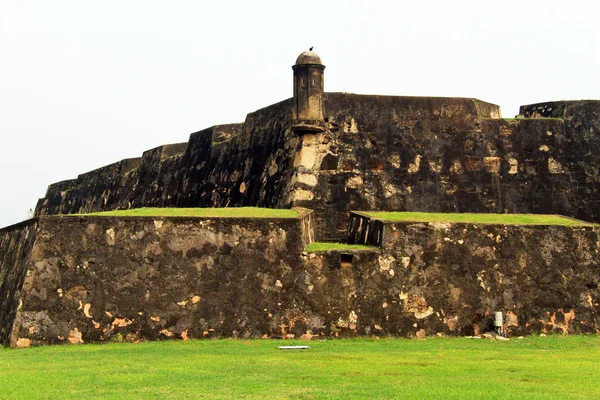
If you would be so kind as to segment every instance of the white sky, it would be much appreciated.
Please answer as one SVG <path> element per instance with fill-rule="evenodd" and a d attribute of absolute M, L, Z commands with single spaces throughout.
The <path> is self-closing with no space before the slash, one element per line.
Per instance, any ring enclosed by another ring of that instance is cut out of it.
<path fill-rule="evenodd" d="M 313 45 L 327 67 L 325 74 L 325 91 L 375 94 L 474 97 L 500 105 L 505 117 L 514 117 L 520 105 L 551 100 L 600 98 L 600 3 L 591 0 L 497 1 L 325 1 L 263 1 L 37 0 L 0 0 L 0 227 L 23 220 L 50 183 L 74 178 L 79 174 L 125 158 L 141 156 L 143 151 L 163 144 L 187 141 L 190 133 L 219 123 L 242 122 L 247 113 L 292 96 L 292 65 L 299 53 Z"/>

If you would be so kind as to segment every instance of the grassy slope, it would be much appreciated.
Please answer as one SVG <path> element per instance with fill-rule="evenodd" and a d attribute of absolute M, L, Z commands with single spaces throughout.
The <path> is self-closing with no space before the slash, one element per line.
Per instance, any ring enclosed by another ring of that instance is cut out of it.
<path fill-rule="evenodd" d="M 130 216 L 141 217 L 139 216 L 158 217 L 213 217 L 254 218 L 296 218 L 301 215 L 298 210 L 284 209 L 275 209 L 251 207 L 245 207 L 235 208 L 141 208 L 125 210 L 118 210 L 85 214 L 85 216 L 117 216 L 119 217 Z"/>
<path fill-rule="evenodd" d="M 144 343 L 71 346 L 53 346 L 18 350 L 0 349 L 0 399 L 69 398 L 199 398 L 335 398 L 492 399 L 505 398 L 552 399 L 590 399 L 600 397 L 600 371 L 597 367 L 600 354 L 600 336 L 550 336 L 545 338 L 533 337 L 505 342 L 459 338 L 420 341 L 396 339 L 375 340 L 371 339 L 333 340 L 304 342 L 264 340 L 240 341 L 233 340 L 177 341 Z M 277 345 L 308 344 L 312 348 L 302 351 L 279 351 Z"/>
<path fill-rule="evenodd" d="M 363 213 L 379 219 L 393 221 L 422 222 L 445 222 L 468 223 L 491 224 L 524 225 L 548 225 L 571 226 L 596 226 L 596 224 L 588 223 L 587 222 L 556 215 L 522 214 L 484 214 L 462 213 L 435 213 L 413 212 L 363 212 Z"/>

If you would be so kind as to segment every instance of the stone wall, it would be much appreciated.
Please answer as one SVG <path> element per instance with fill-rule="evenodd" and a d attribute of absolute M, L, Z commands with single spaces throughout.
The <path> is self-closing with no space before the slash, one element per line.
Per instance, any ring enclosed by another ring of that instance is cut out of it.
<path fill-rule="evenodd" d="M 162 146 L 145 152 L 140 159 L 125 160 L 81 175 L 76 179 L 50 185 L 45 197 L 38 202 L 35 215 L 46 215 L 84 213 L 96 211 L 145 207 L 213 207 L 238 206 L 289 207 L 287 192 L 298 139 L 291 131 L 291 99 L 254 112 L 248 115 L 244 124 L 219 125 L 191 134 L 188 143 Z"/>
<path fill-rule="evenodd" d="M 385 284 L 379 284 L 384 294 L 379 302 L 388 304 L 389 310 L 380 312 L 392 312 L 399 316 L 409 310 L 413 315 L 412 319 L 390 317 L 387 329 L 415 335 L 422 329 L 421 334 L 450 333 L 469 335 L 481 333 L 491 328 L 490 324 L 494 311 L 504 311 L 507 330 L 513 335 L 547 332 L 565 333 L 582 332 L 600 332 L 600 264 L 597 257 L 600 246 L 600 228 L 586 227 L 490 225 L 455 223 L 396 223 L 383 221 L 382 252 L 376 264 L 368 266 L 379 274 L 389 275 Z M 361 230 L 374 226 L 363 222 Z M 357 232 L 354 237 L 366 237 L 364 233 Z"/>
<path fill-rule="evenodd" d="M 320 222 L 317 236 L 322 239 L 336 239 L 344 236 L 350 210 L 395 210 L 441 212 L 527 213 L 555 213 L 593 221 L 600 221 L 600 183 L 597 172 L 600 168 L 596 155 L 600 150 L 600 102 L 562 102 L 564 112 L 560 118 L 498 119 L 492 105 L 468 99 L 444 99 L 361 96 L 345 94 L 327 94 L 326 101 L 329 130 L 313 140 L 314 152 L 317 156 L 313 173 L 318 176 L 311 196 L 293 203 L 314 209 Z"/>
<path fill-rule="evenodd" d="M 312 236 L 309 216 L 302 218 L 277 219 L 209 218 L 85 217 L 41 217 L 35 243 L 22 290 L 21 307 L 15 319 L 12 345 L 95 342 L 99 341 L 177 338 L 235 337 L 253 337 L 280 335 L 282 322 L 304 295 L 298 289 L 298 274 L 302 269 L 300 256 L 307 244 L 303 238 Z"/>
<path fill-rule="evenodd" d="M 18 308 L 22 285 L 26 274 L 32 247 L 36 237 L 37 220 L 33 219 L 25 222 L 10 226 L 0 230 L 0 345 L 6 345 L 9 343 L 12 326 L 13 321 Z"/>
<path fill-rule="evenodd" d="M 167 155 L 162 147 L 146 152 L 135 169 L 135 160 L 125 161 L 82 175 L 78 179 L 51 185 L 35 211 L 39 215 L 64 214 L 145 206 L 166 207 L 202 207 L 255 206 L 282 208 L 297 206 L 315 209 L 318 240 L 340 240 L 345 237 L 346 225 L 350 210 L 396 210 L 442 212 L 527 213 L 555 213 L 600 223 L 600 162 L 596 156 L 600 151 L 600 101 L 556 102 L 522 107 L 522 114 L 529 118 L 499 119 L 499 107 L 475 99 L 357 95 L 344 93 L 325 93 L 326 133 L 295 135 L 291 130 L 291 99 L 249 114 L 244 124 L 221 125 L 192 134 L 186 148 Z"/>
<path fill-rule="evenodd" d="M 2 233 L 2 246 L 9 249 L 12 268 L 9 304 L 2 306 L 5 339 L 12 323 L 11 345 L 21 346 L 43 344 L 225 337 L 253 338 L 346 337 L 361 335 L 415 337 L 430 335 L 472 335 L 490 331 L 493 312 L 502 310 L 509 334 L 600 332 L 600 266 L 597 258 L 600 240 L 600 228 L 582 227 L 403 223 L 381 222 L 381 249 L 306 253 L 304 249 L 314 232 L 309 216 L 289 219 L 105 217 L 41 217 L 35 221 Z M 13 324 L 9 312 L 21 303 Z M 353 232 L 360 238 L 368 224 Z"/>

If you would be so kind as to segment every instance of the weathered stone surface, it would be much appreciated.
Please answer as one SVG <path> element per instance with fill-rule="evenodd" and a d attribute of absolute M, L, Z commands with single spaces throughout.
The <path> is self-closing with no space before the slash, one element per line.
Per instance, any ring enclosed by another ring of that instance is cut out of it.
<path fill-rule="evenodd" d="M 126 169 L 124 161 L 81 175 L 76 179 L 58 183 L 50 186 L 45 197 L 38 202 L 35 215 L 45 215 L 83 213 L 95 211 L 144 207 L 199 207 L 254 206 L 287 207 L 293 169 L 294 154 L 299 140 L 291 131 L 291 101 L 287 100 L 248 115 L 244 124 L 219 125 L 190 135 L 190 143 L 164 146 L 144 152 L 137 169 Z"/>
<path fill-rule="evenodd" d="M 600 101 L 558 102 L 523 107 L 522 113 L 529 117 L 550 116 L 557 118 L 498 119 L 498 106 L 472 99 L 369 96 L 340 93 L 324 93 L 327 132 L 298 136 L 291 133 L 293 102 L 287 100 L 248 115 L 244 124 L 217 126 L 191 135 L 185 152 L 160 159 L 165 150 L 161 148 L 145 152 L 138 168 L 130 170 L 121 162 L 80 176 L 77 180 L 51 185 L 36 209 L 38 216 L 148 206 L 235 206 L 254 205 L 272 207 L 304 206 L 315 210 L 319 240 L 342 239 L 349 210 L 396 210 L 441 212 L 554 213 L 600 222 L 599 182 L 597 172 L 600 167 L 596 154 L 600 151 Z"/>
<path fill-rule="evenodd" d="M 459 150 L 454 154 L 446 154 L 452 146 L 462 147 L 465 138 L 482 119 L 499 116 L 498 106 L 471 99 L 380 96 L 366 96 L 343 93 L 325 93 L 325 107 L 329 129 L 320 136 L 315 154 L 319 155 L 313 173 L 318 177 L 313 200 L 297 200 L 294 204 L 314 209 L 318 220 L 318 236 L 320 240 L 339 239 L 344 236 L 348 212 L 352 210 L 371 210 L 426 209 L 454 206 L 459 202 L 455 193 L 447 193 L 442 175 L 448 174 L 449 163 L 465 151 Z"/>
<path fill-rule="evenodd" d="M 490 325 L 494 311 L 504 311 L 505 326 L 512 335 L 552 331 L 559 333 L 600 332 L 600 262 L 597 257 L 600 246 L 600 229 L 587 227 L 489 225 L 462 224 L 404 223 L 375 221 L 368 223 L 359 216 L 355 220 L 356 229 L 350 229 L 352 241 L 380 245 L 383 251 L 378 264 L 384 276 L 389 275 L 388 271 L 395 270 L 388 292 L 404 298 L 404 308 L 412 296 L 423 303 L 414 315 L 419 321 L 417 326 L 426 328 L 429 334 L 441 332 L 468 335 L 478 334 L 491 329 Z M 380 232 L 370 235 L 366 234 L 367 229 Z M 409 329 L 410 333 L 417 335 L 417 328 Z M 400 329 L 395 325 L 390 330 Z"/>
<path fill-rule="evenodd" d="M 326 133 L 328 150 L 326 163 L 320 168 L 314 201 L 298 203 L 315 210 L 319 223 L 318 238 L 336 238 L 344 232 L 347 213 L 351 210 L 397 210 L 443 212 L 554 213 L 571 216 L 591 221 L 600 221 L 597 172 L 600 166 L 595 155 L 600 149 L 600 102 L 561 102 L 563 110 L 559 119 L 525 119 L 509 120 L 489 118 L 496 116 L 496 110 L 489 104 L 467 99 L 411 98 L 341 94 L 327 94 L 326 107 L 330 128 Z"/>
<path fill-rule="evenodd" d="M 23 346 L 50 343 L 85 343 L 101 341 L 174 338 L 179 339 L 218 337 L 275 337 L 279 338 L 336 337 L 361 335 L 419 337 L 430 335 L 472 335 L 490 331 L 494 311 L 504 311 L 505 325 L 511 335 L 554 331 L 559 333 L 598 332 L 600 289 L 598 251 L 600 244 L 600 228 L 579 227 L 401 223 L 355 219 L 349 231 L 358 242 L 376 240 L 382 249 L 371 251 L 332 251 L 314 254 L 304 253 L 305 246 L 315 236 L 311 214 L 299 219 L 218 219 L 184 218 L 41 217 L 30 257 L 21 271 L 25 283 L 14 291 L 9 304 L 23 303 L 14 319 L 11 344 Z"/>
<path fill-rule="evenodd" d="M 21 295 L 21 290 L 26 273 L 32 247 L 36 237 L 37 222 L 36 218 L 28 221 L 13 225 L 0 230 L 0 345 L 6 345 L 9 343 L 12 326 L 19 303 Z M 26 342 L 19 343 L 25 347 Z"/>
<path fill-rule="evenodd" d="M 159 339 L 169 337 L 180 338 L 281 336 L 281 321 L 288 321 L 288 314 L 299 307 L 304 295 L 297 287 L 298 271 L 302 270 L 300 255 L 314 233 L 308 216 L 301 219 L 251 219 L 154 218 L 42 217 L 27 273 L 20 297 L 22 305 L 15 319 L 12 335 L 14 343 L 82 343 L 113 340 Z"/>
<path fill-rule="evenodd" d="M 393 335 L 421 337 L 433 334 L 476 334 L 486 329 L 492 311 L 505 310 L 507 328 L 516 333 L 550 330 L 567 333 L 597 331 L 598 295 L 598 231 L 585 228 L 548 228 L 431 224 L 387 224 L 356 213 L 349 217 L 352 210 L 560 214 L 600 223 L 600 101 L 553 102 L 523 106 L 517 119 L 500 119 L 500 107 L 474 99 L 359 95 L 344 93 L 323 93 L 322 64 L 316 57 L 303 62 L 296 70 L 295 97 L 249 114 L 243 124 L 218 125 L 190 135 L 189 142 L 158 147 L 144 152 L 141 158 L 124 160 L 50 186 L 35 210 L 41 220 L 1 230 L 0 339 L 6 343 L 19 299 L 24 303 L 14 322 L 12 344 L 28 344 L 172 337 L 181 339 L 218 336 L 298 337 L 364 335 Z M 43 216 L 140 207 L 206 207 L 257 206 L 278 208 L 305 207 L 316 212 L 296 222 L 240 221 L 236 224 L 215 220 L 200 224 L 184 219 L 62 219 Z M 350 241 L 380 245 L 381 251 L 311 254 L 302 253 L 302 244 L 315 240 L 339 240 L 348 236 Z M 30 273 L 21 289 L 26 267 Z"/>

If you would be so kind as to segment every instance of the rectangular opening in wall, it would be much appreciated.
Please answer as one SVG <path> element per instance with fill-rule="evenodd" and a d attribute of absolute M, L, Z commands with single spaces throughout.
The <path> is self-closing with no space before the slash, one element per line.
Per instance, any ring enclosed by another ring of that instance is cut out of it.
<path fill-rule="evenodd" d="M 340 260 L 341 267 L 348 267 L 352 265 L 353 259 L 353 254 L 349 253 L 341 253 Z"/>

